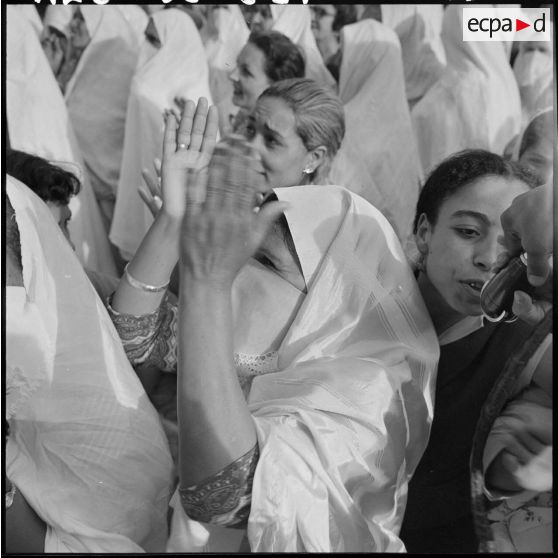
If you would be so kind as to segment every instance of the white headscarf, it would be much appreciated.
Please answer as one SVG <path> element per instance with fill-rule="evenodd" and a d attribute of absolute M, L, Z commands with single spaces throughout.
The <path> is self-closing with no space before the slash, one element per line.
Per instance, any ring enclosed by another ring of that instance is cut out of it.
<path fill-rule="evenodd" d="M 440 35 L 444 10 L 442 5 L 425 5 L 381 4 L 382 22 L 396 32 L 400 40 L 405 80 L 407 100 L 411 103 L 417 102 L 425 93 L 440 77 L 446 62 L 445 52 Z"/>
<path fill-rule="evenodd" d="M 7 176 L 7 194 L 13 207 L 20 236 L 24 287 L 7 287 L 6 337 L 7 347 L 6 374 L 7 406 L 10 434 L 6 449 L 6 473 L 41 519 L 47 524 L 45 552 L 113 553 L 124 552 L 163 552 L 167 533 L 167 509 L 171 486 L 172 463 L 167 442 L 156 413 L 129 363 L 107 312 L 45 204 L 23 184 Z"/>
<path fill-rule="evenodd" d="M 217 30 L 217 36 L 207 38 L 205 45 L 209 67 L 209 83 L 213 100 L 219 110 L 219 124 L 221 135 L 225 135 L 231 131 L 231 117 L 240 110 L 232 103 L 233 93 L 233 86 L 229 76 L 230 72 L 235 68 L 238 55 L 247 42 L 250 32 L 239 6 L 231 4 L 214 7 L 209 17 L 213 18 L 213 23 Z"/>
<path fill-rule="evenodd" d="M 340 73 L 339 95 L 345 107 L 346 133 L 342 145 L 333 162 L 330 176 L 333 183 L 341 184 L 365 198 L 386 216 L 403 242 L 410 232 L 422 176 L 421 168 L 404 87 L 404 79 L 399 42 L 394 31 L 372 19 L 366 19 L 341 29 L 342 50 L 343 54 Z"/>
<path fill-rule="evenodd" d="M 134 33 L 138 47 L 143 42 L 144 34 L 148 21 L 148 15 L 139 5 L 131 4 L 115 4 L 114 7 L 120 11 L 131 27 Z"/>
<path fill-rule="evenodd" d="M 116 270 L 109 242 L 103 224 L 100 212 L 88 178 L 83 172 L 84 165 L 62 94 L 49 65 L 38 38 L 29 23 L 20 15 L 15 6 L 7 6 L 6 11 L 8 17 L 6 52 L 6 107 L 11 147 L 46 158 L 56 164 L 68 164 L 68 169 L 78 175 L 82 183 L 79 195 L 72 198 L 69 205 L 73 215 L 69 228 L 78 256 L 84 265 L 90 269 L 116 276 Z"/>
<path fill-rule="evenodd" d="M 509 63 L 506 47 L 500 42 L 464 42 L 462 38 L 463 16 L 463 5 L 450 5 L 445 8 L 442 35 L 447 57 L 447 65 L 443 75 L 412 110 L 413 121 L 424 172 L 428 173 L 447 156 L 466 148 L 482 148 L 501 154 L 509 142 L 519 131 L 521 120 L 521 108 L 518 88 Z M 487 4 L 483 9 L 492 10 Z"/>
<path fill-rule="evenodd" d="M 282 33 L 302 48 L 305 54 L 306 69 L 305 76 L 315 80 L 318 84 L 335 90 L 336 85 L 335 80 L 325 65 L 322 57 L 315 40 L 311 27 L 312 16 L 309 7 L 305 5 L 281 5 L 271 4 L 270 6 L 273 22 L 272 29 Z"/>
<path fill-rule="evenodd" d="M 380 212 L 358 196 L 338 186 L 302 186 L 274 190 L 280 200 L 291 203 L 286 215 L 308 290 L 278 350 L 279 371 L 255 376 L 248 400 L 257 431 L 260 456 L 253 483 L 251 510 L 247 532 L 251 552 L 400 552 L 405 550 L 398 536 L 406 501 L 407 484 L 427 444 L 432 416 L 435 372 L 439 353 L 438 342 L 426 308 L 395 233 Z M 188 520 L 177 501 L 168 551 L 237 551 L 240 543 L 239 530 L 198 524 Z"/>
<path fill-rule="evenodd" d="M 522 108 L 523 124 L 527 124 L 538 112 L 552 107 L 555 94 L 553 81 L 554 61 L 552 41 L 547 43 L 548 50 L 544 51 L 535 49 L 527 51 L 526 47 L 530 46 L 530 42 L 520 42 L 519 51 L 514 61 L 513 70 L 520 92 Z"/>
<path fill-rule="evenodd" d="M 216 104 L 224 100 L 232 98 L 233 90 L 232 83 L 229 78 L 229 73 L 234 69 L 238 55 L 247 42 L 250 32 L 241 11 L 239 6 L 230 4 L 215 7 L 211 15 L 218 33 L 216 37 L 210 37 L 205 43 L 210 73 L 210 83 L 213 99 Z"/>
<path fill-rule="evenodd" d="M 126 112 L 131 82 L 137 61 L 138 47 L 134 30 L 116 6 L 79 6 L 91 40 L 83 51 L 73 74 L 66 87 L 65 97 L 68 110 L 85 162 L 92 186 L 98 199 L 114 200 L 118 184 L 123 148 Z M 71 11 L 75 6 L 49 6 L 49 25 L 56 27 L 59 23 L 54 12 Z M 59 30 L 64 32 L 68 25 L 63 25 Z"/>
<path fill-rule="evenodd" d="M 165 9 L 151 15 L 163 46 L 158 49 L 145 38 L 141 47 L 137 66 L 131 87 L 127 113 L 123 156 L 114 214 L 109 238 L 120 250 L 125 259 L 131 259 L 153 220 L 152 216 L 138 194 L 138 188 L 142 183 L 141 171 L 144 167 L 151 171 L 153 167 L 153 159 L 162 157 L 163 129 L 163 110 L 174 106 L 174 98 L 179 96 L 196 101 L 203 95 L 212 103 L 208 80 L 209 74 L 206 54 L 198 31 L 190 16 L 181 9 Z"/>
<path fill-rule="evenodd" d="M 40 38 L 43 30 L 43 23 L 35 6 L 31 4 L 17 4 L 13 6 L 20 12 L 20 14 L 23 16 L 29 21 Z"/>

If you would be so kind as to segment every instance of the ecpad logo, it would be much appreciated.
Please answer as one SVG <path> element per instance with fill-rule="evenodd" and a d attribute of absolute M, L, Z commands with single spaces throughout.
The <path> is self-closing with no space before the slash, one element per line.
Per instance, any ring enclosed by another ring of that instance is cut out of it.
<path fill-rule="evenodd" d="M 463 41 L 551 41 L 550 26 L 550 8 L 498 8 L 489 6 L 470 8 L 463 8 Z"/>

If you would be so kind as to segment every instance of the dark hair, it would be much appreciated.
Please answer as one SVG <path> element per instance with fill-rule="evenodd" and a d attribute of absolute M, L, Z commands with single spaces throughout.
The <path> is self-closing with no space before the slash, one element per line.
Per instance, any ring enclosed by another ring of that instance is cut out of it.
<path fill-rule="evenodd" d="M 38 156 L 12 149 L 6 156 L 6 172 L 26 185 L 44 201 L 64 205 L 68 204 L 72 196 L 77 195 L 80 189 L 80 183 L 77 177 L 70 172 L 61 168 Z"/>
<path fill-rule="evenodd" d="M 317 84 L 314 80 L 304 78 L 284 80 L 272 84 L 261 94 L 260 98 L 275 97 L 282 99 L 294 111 L 297 132 L 307 150 L 310 151 L 322 145 L 326 147 L 327 153 L 324 162 L 316 169 L 312 178 L 312 184 L 323 183 L 327 178 L 331 161 L 341 145 L 345 132 L 345 122 L 343 105 L 335 94 Z"/>
<path fill-rule="evenodd" d="M 14 209 L 7 194 L 5 194 L 5 203 L 6 201 L 5 210 L 5 220 L 6 224 L 5 233 L 5 243 L 8 256 L 12 256 L 14 263 L 15 261 L 21 270 L 22 266 L 21 253 L 20 235 L 17 223 Z"/>
<path fill-rule="evenodd" d="M 255 31 L 250 34 L 248 41 L 263 52 L 265 59 L 264 70 L 266 75 L 271 82 L 293 78 L 302 78 L 305 74 L 305 60 L 301 49 L 286 36 L 280 32 L 271 30 L 272 31 Z"/>
<path fill-rule="evenodd" d="M 357 12 L 356 5 L 352 4 L 341 4 L 335 6 L 336 14 L 332 23 L 332 31 L 339 31 L 343 26 L 351 24 L 357 22 Z"/>
<path fill-rule="evenodd" d="M 510 179 L 517 179 L 523 181 L 529 187 L 536 187 L 536 179 L 533 174 L 514 162 L 508 161 L 501 156 L 482 149 L 469 149 L 457 153 L 445 159 L 433 170 L 427 179 L 419 195 L 413 228 L 414 233 L 416 233 L 420 216 L 424 213 L 431 224 L 435 226 L 440 208 L 444 202 L 458 191 L 479 179 L 488 176 L 495 176 Z"/>

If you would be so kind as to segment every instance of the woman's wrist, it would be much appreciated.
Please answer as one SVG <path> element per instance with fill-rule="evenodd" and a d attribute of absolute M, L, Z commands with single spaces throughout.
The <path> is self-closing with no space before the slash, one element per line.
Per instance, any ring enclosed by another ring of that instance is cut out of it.
<path fill-rule="evenodd" d="M 180 263 L 179 269 L 180 277 L 180 294 L 187 296 L 189 301 L 194 297 L 201 299 L 205 297 L 211 298 L 214 297 L 222 297 L 227 300 L 230 296 L 232 288 L 232 280 L 230 280 L 214 276 L 207 276 L 193 272 L 190 268 Z"/>

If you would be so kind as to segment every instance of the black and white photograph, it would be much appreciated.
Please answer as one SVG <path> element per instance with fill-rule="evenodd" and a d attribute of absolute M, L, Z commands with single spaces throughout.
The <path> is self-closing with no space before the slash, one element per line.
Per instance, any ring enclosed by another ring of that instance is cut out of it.
<path fill-rule="evenodd" d="M 482 2 L 320 4 L 305 0 L 242 0 L 226 3 L 198 0 L 161 0 L 135 4 L 114 0 L 2 1 L 3 143 L 3 454 L 5 505 L 2 517 L 2 554 L 403 553 L 418 554 L 553 553 L 553 302 L 557 137 L 554 3 L 493 4 Z"/>

